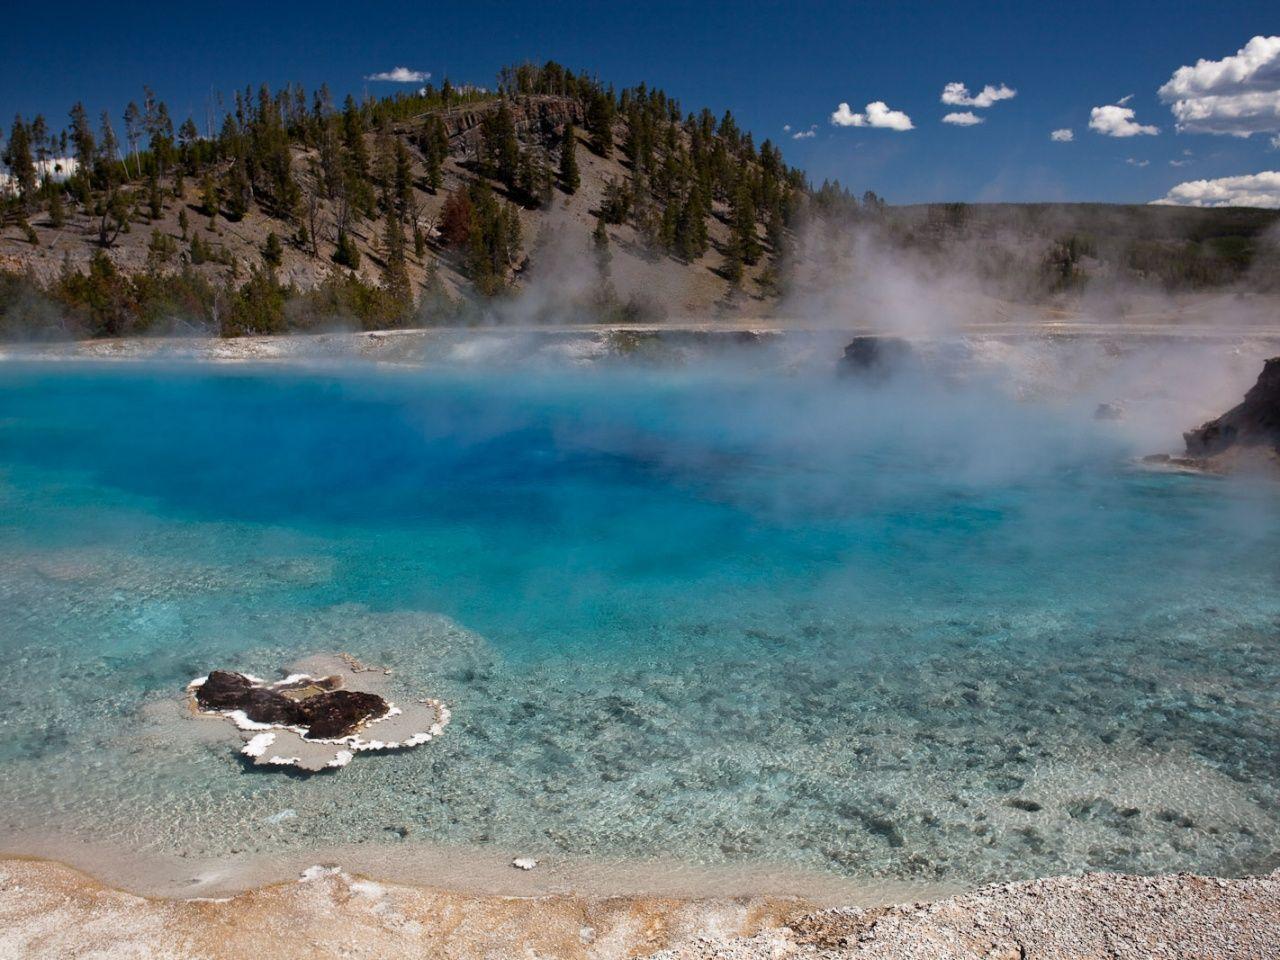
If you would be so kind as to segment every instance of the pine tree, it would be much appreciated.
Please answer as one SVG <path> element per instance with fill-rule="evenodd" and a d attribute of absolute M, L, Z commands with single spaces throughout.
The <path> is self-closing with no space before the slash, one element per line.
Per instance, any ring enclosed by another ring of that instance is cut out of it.
<path fill-rule="evenodd" d="M 269 268 L 274 269 L 281 266 L 283 259 L 283 247 L 276 233 L 273 231 L 268 233 L 262 253 L 264 264 Z"/>
<path fill-rule="evenodd" d="M 11 175 L 16 182 L 21 200 L 25 206 L 33 199 L 36 188 L 36 170 L 32 159 L 30 129 L 20 115 L 15 117 L 11 130 L 9 140 L 2 158 Z"/>
<path fill-rule="evenodd" d="M 402 313 L 406 313 L 412 306 L 412 289 L 406 266 L 403 226 L 393 207 L 387 209 L 385 216 L 383 245 L 384 250 L 383 287 Z"/>
<path fill-rule="evenodd" d="M 340 266 L 344 266 L 352 270 L 358 270 L 360 262 L 359 250 L 354 241 L 345 231 L 339 231 L 335 251 L 332 258 L 334 263 Z"/>
<path fill-rule="evenodd" d="M 736 257 L 744 264 L 753 264 L 758 260 L 761 250 L 756 231 L 756 213 L 749 182 L 747 176 L 741 176 L 739 180 L 733 203 L 730 246 L 734 249 Z M 727 113 L 725 119 L 731 119 Z"/>
<path fill-rule="evenodd" d="M 580 186 L 580 175 L 576 157 L 576 134 L 573 123 L 566 124 L 560 155 L 559 172 L 562 185 L 568 194 L 573 195 Z"/>
<path fill-rule="evenodd" d="M 442 184 L 443 178 L 442 168 L 449 151 L 448 134 L 442 119 L 434 114 L 429 115 L 419 136 L 419 147 L 423 156 L 427 182 L 432 191 L 438 190 Z"/>
<path fill-rule="evenodd" d="M 598 217 L 592 235 L 593 250 L 598 270 L 603 276 L 608 276 L 612 255 L 610 248 L 610 240 L 603 217 Z"/>
<path fill-rule="evenodd" d="M 613 137 L 613 125 L 615 117 L 615 106 L 612 92 L 597 90 L 591 99 L 588 109 L 588 126 L 592 136 L 592 147 L 601 156 L 607 158 L 611 154 L 614 142 Z"/>
<path fill-rule="evenodd" d="M 402 220 L 407 218 L 413 199 L 413 181 L 412 160 L 402 140 L 396 139 L 394 145 L 394 172 L 393 176 L 394 198 L 398 216 Z"/>
<path fill-rule="evenodd" d="M 87 179 L 91 173 L 97 156 L 96 141 L 92 132 L 86 110 L 81 102 L 77 102 L 70 111 L 71 127 L 71 137 L 77 163 L 78 174 Z"/>
<path fill-rule="evenodd" d="M 210 228 L 211 230 L 220 208 L 220 193 L 218 185 L 212 174 L 206 173 L 203 179 L 201 190 L 202 211 L 210 218 Z"/>

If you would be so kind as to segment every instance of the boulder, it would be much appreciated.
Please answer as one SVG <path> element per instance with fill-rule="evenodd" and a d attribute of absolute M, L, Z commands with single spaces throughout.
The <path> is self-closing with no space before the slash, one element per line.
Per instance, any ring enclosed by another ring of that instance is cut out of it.
<path fill-rule="evenodd" d="M 1220 416 L 1184 434 L 1187 456 L 1203 458 L 1219 456 L 1234 448 L 1248 447 L 1263 448 L 1258 452 L 1280 454 L 1280 356 L 1266 360 L 1263 370 L 1254 386 L 1246 393 L 1243 402 Z"/>
<path fill-rule="evenodd" d="M 875 336 L 857 336 L 847 345 L 839 365 L 839 373 L 844 376 L 863 376 L 884 377 L 915 359 L 914 349 L 908 341 L 900 338 Z"/>

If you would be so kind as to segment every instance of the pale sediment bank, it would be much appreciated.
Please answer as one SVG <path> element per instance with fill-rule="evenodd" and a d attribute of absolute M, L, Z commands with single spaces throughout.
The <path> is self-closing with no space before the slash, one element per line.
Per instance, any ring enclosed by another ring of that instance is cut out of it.
<path fill-rule="evenodd" d="M 809 340 L 816 348 L 841 347 L 852 337 L 881 335 L 923 340 L 954 338 L 1017 340 L 1049 338 L 1134 342 L 1251 342 L 1280 343 L 1280 325 L 1273 323 L 1231 324 L 1198 318 L 1180 321 L 1146 317 L 1114 321 L 1099 321 L 1070 316 L 943 325 L 914 331 L 839 322 L 820 323 L 782 318 L 671 321 L 654 324 L 607 325 L 591 324 L 490 325 L 222 338 L 202 336 L 107 339 L 0 344 L 0 361 L 38 362 L 149 360 L 228 363 L 327 363 L 355 360 L 409 366 L 432 362 L 467 363 L 524 360 L 532 357 L 583 362 L 666 351 Z"/>
<path fill-rule="evenodd" d="M 443 957 L 462 959 L 488 957 L 614 958 L 652 956 L 670 960 L 814 958 L 1007 958 L 1256 958 L 1280 955 L 1280 875 L 1227 880 L 1182 874 L 1155 878 L 1098 874 L 990 886 L 956 897 L 891 905 L 820 909 L 802 898 L 758 896 L 718 897 L 606 896 L 576 893 L 512 896 L 376 881 L 334 868 L 312 867 L 295 880 L 255 888 L 231 897 L 144 898 L 106 885 L 50 860 L 0 860 L 0 955 L 9 958 L 220 958 Z"/>

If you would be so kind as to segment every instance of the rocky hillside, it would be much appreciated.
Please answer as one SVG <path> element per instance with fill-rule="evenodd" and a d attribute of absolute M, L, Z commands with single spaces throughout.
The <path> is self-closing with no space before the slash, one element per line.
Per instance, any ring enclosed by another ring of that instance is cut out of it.
<path fill-rule="evenodd" d="M 4 158 L 12 174 L 0 236 L 0 333 L 118 335 L 195 327 L 231 333 L 281 332 L 316 325 L 391 327 L 451 320 L 493 310 L 574 319 L 765 313 L 777 291 L 778 266 L 807 185 L 768 140 L 758 148 L 729 115 L 685 114 L 675 100 L 643 86 L 620 93 L 554 64 L 503 70 L 498 92 L 425 88 L 416 94 L 334 107 L 324 89 L 309 97 L 299 88 L 238 93 L 217 134 L 201 136 L 190 118 L 175 131 L 166 110 L 148 91 L 144 109 L 129 105 L 123 142 L 105 114 L 95 129 L 78 103 L 60 141 L 43 118 L 15 122 Z M 70 177 L 39 176 L 65 141 Z"/>

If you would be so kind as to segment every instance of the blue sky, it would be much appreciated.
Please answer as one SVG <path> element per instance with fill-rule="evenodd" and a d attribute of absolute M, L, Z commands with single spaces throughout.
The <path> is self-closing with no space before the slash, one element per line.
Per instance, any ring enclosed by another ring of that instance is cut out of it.
<path fill-rule="evenodd" d="M 229 92 L 246 84 L 328 83 L 335 92 L 391 92 L 395 84 L 365 82 L 364 76 L 400 66 L 490 85 L 502 63 L 553 58 L 621 85 L 647 81 L 678 97 L 685 107 L 729 108 L 760 140 L 771 136 L 817 182 L 829 177 L 900 203 L 936 200 L 1075 200 L 1144 202 L 1163 196 L 1181 181 L 1243 176 L 1280 168 L 1280 153 L 1264 120 L 1250 138 L 1176 131 L 1172 105 L 1157 93 L 1179 67 L 1235 55 L 1252 37 L 1280 35 L 1280 6 L 1273 2 L 1155 3 L 564 3 L 327 3 L 122 3 L 14 4 L 0 33 L 0 117 L 41 112 L 60 126 L 71 103 L 82 98 L 93 114 L 108 108 L 114 116 L 150 82 L 177 121 L 191 113 L 201 118 L 211 89 Z M 833 125 L 829 119 L 843 101 L 855 115 L 876 101 L 911 117 L 912 130 Z M 1008 85 L 1017 95 L 984 107 L 948 106 L 939 100 L 946 83 L 963 83 L 974 96 L 986 85 Z M 1105 105 L 1135 112 L 1111 117 L 1160 132 L 1115 138 L 1089 129 L 1091 110 Z M 984 122 L 964 128 L 940 122 L 948 112 L 972 113 Z M 1259 77 L 1275 100 L 1280 118 L 1279 73 Z M 1054 129 L 1072 129 L 1072 142 L 1051 141 Z M 812 138 L 790 139 L 815 124 Z"/>

